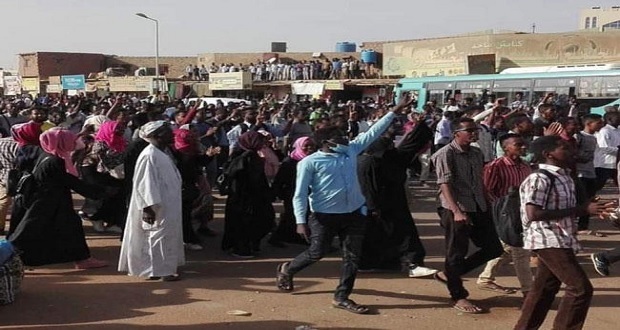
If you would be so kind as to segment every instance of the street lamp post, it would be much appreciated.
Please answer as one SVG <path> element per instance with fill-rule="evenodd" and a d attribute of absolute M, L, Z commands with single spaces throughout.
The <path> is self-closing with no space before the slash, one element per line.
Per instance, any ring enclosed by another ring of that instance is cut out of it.
<path fill-rule="evenodd" d="M 155 71 L 156 91 L 159 91 L 159 27 L 158 20 L 150 17 L 143 13 L 136 13 L 136 15 L 142 18 L 155 22 L 156 31 L 155 40 L 156 51 L 155 60 Z"/>

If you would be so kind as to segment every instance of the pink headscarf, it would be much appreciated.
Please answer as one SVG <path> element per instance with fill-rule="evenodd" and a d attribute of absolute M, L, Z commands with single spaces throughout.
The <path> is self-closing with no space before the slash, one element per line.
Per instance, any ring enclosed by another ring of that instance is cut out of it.
<path fill-rule="evenodd" d="M 173 132 L 174 134 L 174 149 L 182 153 L 188 154 L 195 155 L 199 153 L 199 148 L 198 141 L 194 133 L 189 130 L 185 129 L 178 129 Z"/>
<path fill-rule="evenodd" d="M 294 150 L 290 153 L 290 157 L 298 162 L 309 155 L 303 151 L 303 145 L 311 138 L 307 137 L 301 137 L 296 140 L 295 141 L 293 145 Z"/>
<path fill-rule="evenodd" d="M 117 121 L 107 121 L 102 124 L 97 133 L 95 137 L 95 141 L 102 141 L 112 150 L 116 152 L 122 152 L 125 150 L 127 143 L 122 135 L 117 135 L 115 132 L 119 124 Z"/>
<path fill-rule="evenodd" d="M 11 129 L 11 134 L 13 138 L 18 144 L 19 146 L 32 145 L 39 145 L 39 136 L 43 133 L 41 128 L 42 124 L 31 121 L 30 122 L 21 124 L 14 125 Z"/>
<path fill-rule="evenodd" d="M 64 160 L 67 173 L 78 176 L 77 170 L 71 159 L 71 154 L 76 148 L 77 135 L 68 130 L 56 127 L 48 130 L 39 136 L 42 149 L 47 153 L 60 157 Z"/>

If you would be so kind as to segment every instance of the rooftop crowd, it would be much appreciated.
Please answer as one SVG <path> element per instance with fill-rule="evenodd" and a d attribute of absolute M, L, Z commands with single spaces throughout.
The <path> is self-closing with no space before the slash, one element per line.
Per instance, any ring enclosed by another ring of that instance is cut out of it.
<path fill-rule="evenodd" d="M 352 58 L 346 58 L 342 59 L 338 58 L 328 59 L 318 59 L 297 61 L 291 60 L 269 60 L 265 61 L 259 60 L 255 63 L 244 64 L 222 63 L 218 65 L 212 62 L 210 66 L 189 64 L 186 68 L 184 77 L 188 80 L 207 81 L 210 73 L 250 72 L 254 81 L 258 82 L 277 81 L 300 80 L 353 79 L 379 78 L 380 74 L 379 69 L 375 64 Z"/>
<path fill-rule="evenodd" d="M 152 280 L 175 281 L 182 279 L 178 267 L 185 263 L 185 250 L 201 250 L 204 237 L 216 235 L 210 226 L 214 214 L 213 191 L 227 197 L 221 248 L 237 259 L 257 258 L 264 244 L 283 248 L 290 244 L 304 244 L 308 249 L 277 267 L 276 287 L 285 292 L 294 291 L 294 276 L 324 257 L 336 236 L 343 258 L 342 276 L 334 293 L 333 306 L 354 313 L 367 313 L 369 308 L 350 299 L 358 271 L 401 270 L 409 277 L 432 276 L 446 287 L 454 308 L 463 313 L 483 313 L 463 284 L 461 276 L 484 264 L 475 286 L 501 294 L 523 294 L 522 314 L 514 329 L 535 329 L 541 326 L 562 283 L 567 286 L 553 326 L 558 329 L 580 329 L 584 324 L 594 289 L 577 259 L 580 235 L 602 235 L 589 229 L 590 217 L 608 218 L 615 216 L 615 203 L 595 197 L 610 179 L 617 180 L 620 114 L 617 108 L 608 107 L 604 116 L 590 113 L 589 108 L 572 97 L 567 103 L 550 93 L 531 106 L 518 95 L 512 101 L 487 95 L 480 99 L 447 99 L 442 109 L 433 100 L 417 111 L 414 98 L 405 93 L 395 105 L 368 99 L 362 101 L 312 100 L 279 102 L 272 95 L 245 103 L 204 105 L 200 100 L 187 104 L 160 94 L 150 103 L 121 92 L 98 98 L 83 95 L 55 97 L 6 97 L 0 106 L 0 229 L 4 235 L 9 209 L 11 215 L 6 235 L 27 267 L 72 262 L 78 270 L 108 266 L 90 254 L 82 223 L 90 221 L 95 231 L 116 233 L 122 240 L 118 271 Z M 430 185 L 433 171 L 436 178 L 439 223 L 445 234 L 446 255 L 443 269 L 437 270 L 425 266 L 426 252 L 409 209 L 408 181 L 417 175 L 421 184 Z M 246 68 L 261 80 L 294 79 L 325 79 L 360 74 L 360 67 L 336 70 L 331 62 L 304 62 L 295 64 L 261 63 Z M 608 277 L 610 264 L 620 259 L 617 249 L 591 255 L 595 271 Z M 520 288 L 505 287 L 494 280 L 501 266 L 512 260 Z M 87 198 L 80 211 L 74 212 L 73 192 Z M 232 64 L 207 68 L 208 72 L 231 70 Z M 535 275 L 529 266 L 532 255 L 539 261 Z M 273 204 L 280 200 L 284 210 L 276 215 Z M 477 249 L 468 254 L 471 241 Z"/>

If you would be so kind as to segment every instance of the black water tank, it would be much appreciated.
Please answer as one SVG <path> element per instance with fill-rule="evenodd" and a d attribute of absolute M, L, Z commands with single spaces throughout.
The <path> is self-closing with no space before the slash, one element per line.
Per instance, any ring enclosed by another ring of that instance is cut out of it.
<path fill-rule="evenodd" d="M 271 45 L 271 52 L 282 52 L 282 53 L 286 52 L 287 48 L 287 43 L 285 42 L 272 42 Z"/>

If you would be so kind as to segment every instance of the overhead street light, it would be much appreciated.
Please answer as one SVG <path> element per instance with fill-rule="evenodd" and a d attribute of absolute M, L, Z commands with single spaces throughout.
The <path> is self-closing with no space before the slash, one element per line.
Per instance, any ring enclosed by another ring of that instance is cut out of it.
<path fill-rule="evenodd" d="M 159 37 L 159 27 L 158 20 L 150 17 L 143 13 L 136 13 L 135 15 L 142 18 L 155 22 L 156 31 L 155 34 L 155 46 L 156 50 L 155 61 L 155 66 L 156 86 L 156 91 L 159 91 Z"/>

